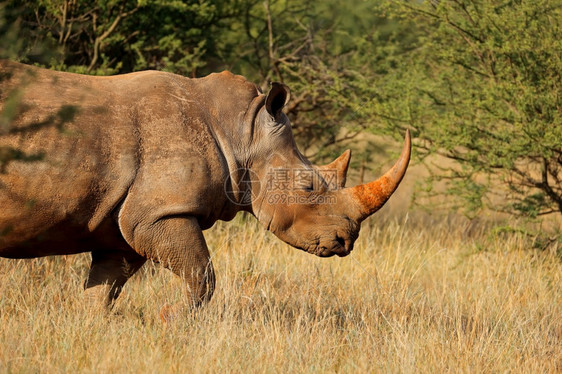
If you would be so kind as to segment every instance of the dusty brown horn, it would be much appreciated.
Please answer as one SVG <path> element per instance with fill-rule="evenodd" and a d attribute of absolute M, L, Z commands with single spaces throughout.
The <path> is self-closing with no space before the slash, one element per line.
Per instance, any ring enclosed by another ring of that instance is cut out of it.
<path fill-rule="evenodd" d="M 348 149 L 341 155 L 336 159 L 330 163 L 326 165 L 318 166 L 317 168 L 319 172 L 326 181 L 331 189 L 340 189 L 345 187 L 346 179 L 351 156 L 351 150 Z M 337 174 L 333 175 L 334 170 Z"/>
<path fill-rule="evenodd" d="M 368 183 L 349 188 L 344 189 L 349 195 L 355 204 L 356 210 L 353 214 L 358 221 L 362 221 L 382 207 L 397 188 L 403 177 L 409 164 L 411 149 L 410 131 L 406 130 L 405 141 L 400 157 L 393 167 L 382 176 L 376 180 Z"/>

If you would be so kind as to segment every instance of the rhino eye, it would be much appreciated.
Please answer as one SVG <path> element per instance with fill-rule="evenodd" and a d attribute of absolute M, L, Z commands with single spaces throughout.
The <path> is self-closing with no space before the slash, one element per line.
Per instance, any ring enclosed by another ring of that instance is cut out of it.
<path fill-rule="evenodd" d="M 295 173 L 294 178 L 295 187 L 301 191 L 310 192 L 315 191 L 318 185 L 318 180 L 316 180 L 312 172 L 308 170 L 300 171 Z"/>

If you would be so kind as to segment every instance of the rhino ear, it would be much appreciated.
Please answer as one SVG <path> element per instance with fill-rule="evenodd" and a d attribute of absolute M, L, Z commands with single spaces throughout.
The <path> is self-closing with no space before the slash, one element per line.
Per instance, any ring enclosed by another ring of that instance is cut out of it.
<path fill-rule="evenodd" d="M 277 82 L 273 82 L 271 89 L 267 95 L 266 102 L 266 109 L 275 119 L 280 114 L 284 106 L 288 103 L 290 96 L 290 90 L 285 84 Z"/>

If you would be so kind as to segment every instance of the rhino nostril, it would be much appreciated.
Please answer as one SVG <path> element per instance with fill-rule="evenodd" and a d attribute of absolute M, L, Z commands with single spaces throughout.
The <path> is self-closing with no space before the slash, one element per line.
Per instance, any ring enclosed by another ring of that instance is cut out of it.
<path fill-rule="evenodd" d="M 346 244 L 344 239 L 342 237 L 338 236 L 336 236 L 336 242 L 339 244 L 344 248 L 345 248 L 345 244 Z"/>

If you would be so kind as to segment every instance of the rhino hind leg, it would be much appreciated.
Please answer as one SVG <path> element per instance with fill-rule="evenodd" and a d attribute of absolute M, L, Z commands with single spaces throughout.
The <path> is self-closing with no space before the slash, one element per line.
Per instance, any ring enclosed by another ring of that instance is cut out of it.
<path fill-rule="evenodd" d="M 108 251 L 92 251 L 92 261 L 88 278 L 85 287 L 85 296 L 87 304 L 91 307 L 98 308 L 103 308 L 110 307 L 115 299 L 118 297 L 124 285 L 131 276 L 139 270 L 146 261 L 145 258 L 133 252 L 127 253 Z"/>

